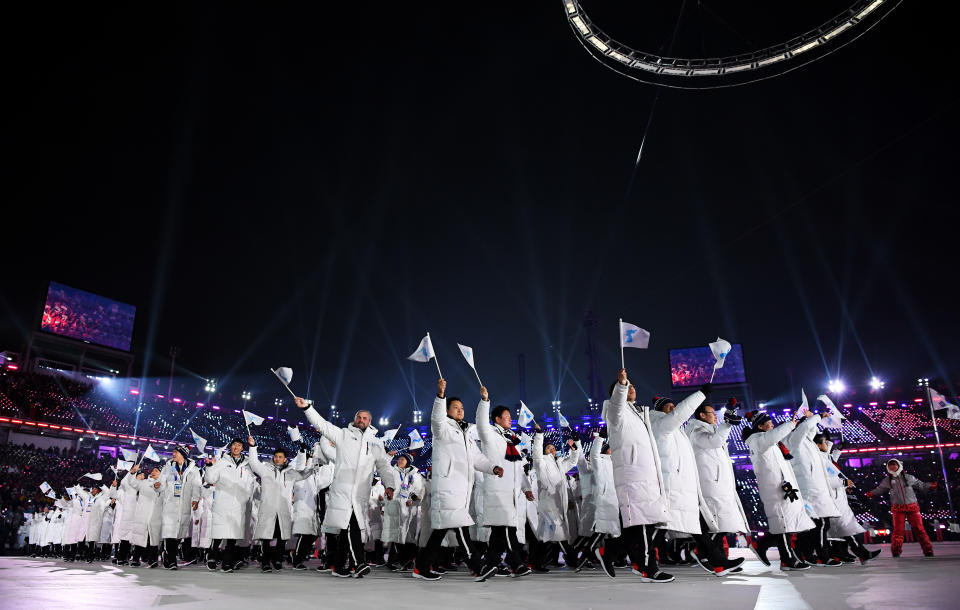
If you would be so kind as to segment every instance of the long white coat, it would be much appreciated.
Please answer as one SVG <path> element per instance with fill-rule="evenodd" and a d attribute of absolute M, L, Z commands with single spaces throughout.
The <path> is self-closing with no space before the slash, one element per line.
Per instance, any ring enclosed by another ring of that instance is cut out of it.
<path fill-rule="evenodd" d="M 526 520 L 533 532 L 536 533 L 539 527 L 539 518 L 538 501 L 539 487 L 535 469 L 533 468 L 531 462 L 531 466 L 525 476 L 528 486 L 531 490 L 534 496 L 534 500 L 527 503 L 526 514 Z M 525 533 L 525 527 L 521 528 Z M 518 529 L 518 534 L 522 530 Z"/>
<path fill-rule="evenodd" d="M 603 440 L 596 437 L 590 451 L 590 461 L 592 468 L 592 483 L 594 514 L 592 528 L 580 533 L 585 534 L 590 531 L 607 534 L 616 537 L 621 536 L 620 517 L 620 509 L 616 489 L 612 456 L 602 453 Z"/>
<path fill-rule="evenodd" d="M 687 423 L 686 428 L 694 453 L 699 474 L 700 489 L 704 501 L 701 507 L 711 532 L 733 533 L 750 531 L 745 513 L 736 488 L 736 481 L 732 461 L 729 454 L 727 441 L 732 427 L 729 423 L 723 422 L 716 426 L 699 419 L 695 419 Z"/>
<path fill-rule="evenodd" d="M 308 471 L 294 469 L 290 464 L 281 469 L 271 462 L 265 463 L 259 461 L 257 446 L 249 448 L 250 470 L 260 478 L 261 494 L 253 538 L 261 540 L 272 540 L 278 520 L 280 527 L 280 539 L 287 540 L 291 537 L 292 527 L 292 498 L 294 484 L 310 475 Z"/>
<path fill-rule="evenodd" d="M 101 544 L 110 544 L 113 530 L 114 522 L 116 515 L 116 504 L 112 508 L 108 502 L 103 511 L 101 528 L 98 542 Z"/>
<path fill-rule="evenodd" d="M 830 454 L 820 451 L 824 461 L 832 496 L 840 514 L 837 518 L 831 519 L 827 534 L 831 538 L 842 538 L 846 536 L 854 536 L 865 531 L 857 520 L 855 515 L 849 504 L 846 491 L 846 478 L 840 476 L 841 472 L 835 463 L 834 457 Z"/>
<path fill-rule="evenodd" d="M 293 535 L 302 535 L 319 536 L 321 525 L 318 513 L 317 498 L 318 494 L 329 488 L 332 483 L 335 470 L 335 450 L 325 438 L 314 445 L 314 455 L 308 467 L 309 476 L 294 484 L 293 507 Z"/>
<path fill-rule="evenodd" d="M 812 518 L 839 517 L 839 512 L 827 481 L 822 453 L 812 439 L 818 431 L 817 424 L 821 419 L 819 415 L 812 415 L 803 421 L 783 440 L 794 457 L 791 464 L 805 501 L 805 507 Z"/>
<path fill-rule="evenodd" d="M 597 444 L 602 447 L 603 439 L 596 439 L 592 442 L 588 460 L 587 453 L 582 451 L 578 453 L 577 469 L 580 481 L 580 487 L 581 501 L 580 501 L 578 530 L 581 535 L 588 535 L 594 531 L 594 524 L 596 517 L 596 506 L 594 486 L 594 473 L 593 450 Z"/>
<path fill-rule="evenodd" d="M 250 516 L 249 508 L 255 482 L 255 478 L 250 468 L 248 459 L 242 456 L 238 463 L 229 453 L 225 453 L 221 458 L 204 470 L 204 481 L 215 486 L 214 491 L 211 519 L 210 536 L 212 540 L 246 540 Z"/>
<path fill-rule="evenodd" d="M 457 422 L 446 415 L 446 400 L 436 397 L 431 413 L 431 430 L 433 435 L 431 501 L 431 525 L 433 529 L 444 529 L 469 526 L 475 524 L 470 515 L 471 492 L 474 486 L 474 470 L 491 473 L 496 465 L 486 458 Z"/>
<path fill-rule="evenodd" d="M 191 532 L 191 543 L 194 548 L 209 548 L 212 543 L 210 532 L 214 491 L 215 487 L 206 485 L 200 489 L 201 498 L 196 510 L 191 510 L 193 522 Z"/>
<path fill-rule="evenodd" d="M 408 466 L 405 470 L 394 466 L 395 475 L 400 481 L 400 486 L 396 491 L 392 500 L 385 500 L 381 539 L 385 544 L 391 542 L 399 544 L 416 543 L 417 539 L 417 515 L 425 494 L 424 479 L 414 466 Z M 407 506 L 408 499 L 413 506 Z"/>
<path fill-rule="evenodd" d="M 528 501 L 524 493 L 530 489 L 523 471 L 523 459 L 510 462 L 505 459 L 507 448 L 507 434 L 513 434 L 490 422 L 490 402 L 481 400 L 478 405 L 476 416 L 476 424 L 481 444 L 481 451 L 488 461 L 504 468 L 503 478 L 492 475 L 483 477 L 483 512 L 481 524 L 485 526 L 507 526 L 516 527 L 519 533 L 523 531 Z"/>
<path fill-rule="evenodd" d="M 700 513 L 700 501 L 699 478 L 696 461 L 689 438 L 680 427 L 688 421 L 696 409 L 706 398 L 702 392 L 697 391 L 676 404 L 672 412 L 651 411 L 650 415 L 660 457 L 662 477 L 667 494 L 669 510 L 665 528 L 677 532 L 696 534 L 702 533 L 699 521 Z"/>
<path fill-rule="evenodd" d="M 116 512 L 114 522 L 114 532 L 111 542 L 116 543 L 130 540 L 130 533 L 132 529 L 134 516 L 137 500 L 137 490 L 130 484 L 136 479 L 135 475 L 127 473 L 121 481 L 118 487 Z"/>
<path fill-rule="evenodd" d="M 130 541 L 132 545 L 139 546 L 157 546 L 161 543 L 162 505 L 160 490 L 153 487 L 158 481 L 146 476 L 143 480 L 132 479 L 131 484 L 138 492 L 130 534 Z"/>
<path fill-rule="evenodd" d="M 539 485 L 538 504 L 539 525 L 536 535 L 541 542 L 568 541 L 572 537 L 568 521 L 569 488 L 567 482 L 566 473 L 575 467 L 580 451 L 575 448 L 570 450 L 564 458 L 558 458 L 557 454 L 547 455 L 543 454 L 544 434 L 539 432 L 534 435 L 533 446 L 531 451 Z"/>
<path fill-rule="evenodd" d="M 351 515 L 355 515 L 361 530 L 361 538 L 365 543 L 368 538 L 367 515 L 372 477 L 375 469 L 384 474 L 384 487 L 396 489 L 397 485 L 390 467 L 390 460 L 384 449 L 382 441 L 376 438 L 377 429 L 370 425 L 362 431 L 352 423 L 342 429 L 322 418 L 311 406 L 305 410 L 305 415 L 310 423 L 330 441 L 336 445 L 336 457 L 333 481 L 326 496 L 327 507 L 323 526 L 324 530 L 339 530 L 348 529 Z"/>
<path fill-rule="evenodd" d="M 758 485 L 758 490 L 769 524 L 770 534 L 794 533 L 811 529 L 815 526 L 804 508 L 804 498 L 801 491 L 798 495 L 798 500 L 792 501 L 784 498 L 784 493 L 781 487 L 784 482 L 789 482 L 794 488 L 798 487 L 796 477 L 790 463 L 784 457 L 777 443 L 793 432 L 793 421 L 787 421 L 766 432 L 755 432 L 746 439 L 746 443 L 750 449 L 750 455 Z"/>
<path fill-rule="evenodd" d="M 82 496 L 85 508 L 85 530 L 83 539 L 88 542 L 99 543 L 105 510 L 109 506 L 112 496 L 115 495 L 115 491 L 102 492 L 102 490 L 94 496 L 92 493 L 83 492 Z"/>
<path fill-rule="evenodd" d="M 617 383 L 610 399 L 603 403 L 602 416 L 608 427 L 608 442 L 612 450 L 613 473 L 624 527 L 648 524 L 658 524 L 667 522 L 667 497 L 661 477 L 659 452 L 653 434 L 648 407 L 638 407 L 627 403 L 628 385 Z"/>
<path fill-rule="evenodd" d="M 192 503 L 200 500 L 200 490 L 203 484 L 199 470 L 194 461 L 190 460 L 185 463 L 182 474 L 177 472 L 175 463 L 171 460 L 161 473 L 160 480 L 162 484 L 161 488 L 162 508 L 162 523 L 161 534 L 163 538 L 179 539 L 191 537 L 192 526 Z"/>

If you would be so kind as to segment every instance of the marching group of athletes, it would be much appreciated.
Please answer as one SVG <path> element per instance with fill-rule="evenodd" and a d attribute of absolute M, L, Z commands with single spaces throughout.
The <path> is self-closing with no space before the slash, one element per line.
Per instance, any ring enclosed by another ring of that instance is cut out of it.
<path fill-rule="evenodd" d="M 324 419 L 302 398 L 295 402 L 323 438 L 293 463 L 281 448 L 265 463 L 253 438 L 232 441 L 221 458 L 191 458 L 188 448 L 177 448 L 166 465 L 146 472 L 135 465 L 111 485 L 83 490 L 34 515 L 26 525 L 30 553 L 37 556 L 173 569 L 204 563 L 208 569 L 231 573 L 258 558 L 263 573 L 282 569 L 285 561 L 302 571 L 313 556 L 321 558 L 317 570 L 339 577 L 362 577 L 377 565 L 433 582 L 462 560 L 478 582 L 499 575 L 521 577 L 563 563 L 573 571 L 589 567 L 615 578 L 617 569 L 629 570 L 644 582 L 663 583 L 675 580 L 659 565 L 691 563 L 718 577 L 740 571 L 743 558 L 728 558 L 726 535 L 744 534 L 748 545 L 767 566 L 767 549 L 777 546 L 782 570 L 791 571 L 869 561 L 881 552 L 868 550 L 856 536 L 864 531 L 846 501 L 850 482 L 840 470 L 828 439 L 818 432 L 819 415 L 806 411 L 801 418 L 776 425 L 764 411 L 747 413 L 743 431 L 769 526 L 766 535 L 752 537 L 739 497 L 727 440 L 732 427 L 744 419 L 729 408 L 720 422 L 709 401 L 710 383 L 679 402 L 659 397 L 650 408 L 636 404 L 636 391 L 622 368 L 601 413 L 607 427 L 594 435 L 587 456 L 575 431 L 565 450 L 546 443 L 538 425 L 529 450 L 513 429 L 513 413 L 505 406 L 492 407 L 486 388 L 482 388 L 474 425 L 466 422 L 463 400 L 446 394 L 446 380 L 440 379 L 431 414 L 432 468 L 421 475 L 411 455 L 387 451 L 366 410 L 357 411 L 353 423 L 341 428 Z M 903 473 L 901 463 L 891 459 L 888 476 L 873 493 L 890 492 L 896 520 L 910 519 L 927 555 L 933 550 L 920 525 L 914 490 L 936 487 Z M 900 553 L 902 532 L 893 539 L 892 554 Z"/>

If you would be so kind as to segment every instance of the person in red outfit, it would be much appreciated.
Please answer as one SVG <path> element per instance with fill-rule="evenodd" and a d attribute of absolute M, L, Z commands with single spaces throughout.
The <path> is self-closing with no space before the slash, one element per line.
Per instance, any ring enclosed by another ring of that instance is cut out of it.
<path fill-rule="evenodd" d="M 896 459 L 892 459 L 887 462 L 887 475 L 874 490 L 866 493 L 868 497 L 889 492 L 891 499 L 891 508 L 893 520 L 893 531 L 891 545 L 891 554 L 895 557 L 899 557 L 901 553 L 905 535 L 904 520 L 908 520 L 911 528 L 918 540 L 925 556 L 934 556 L 932 544 L 924 527 L 915 491 L 915 487 L 924 492 L 937 489 L 937 482 L 925 483 L 920 481 L 911 475 L 904 473 L 902 461 Z"/>

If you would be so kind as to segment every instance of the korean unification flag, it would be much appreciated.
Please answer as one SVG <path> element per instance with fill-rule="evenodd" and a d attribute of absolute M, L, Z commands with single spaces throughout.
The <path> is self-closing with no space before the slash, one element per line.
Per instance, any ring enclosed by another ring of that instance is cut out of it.
<path fill-rule="evenodd" d="M 65 488 L 68 494 L 71 499 L 73 498 L 76 492 L 74 487 L 67 487 L 69 488 Z"/>
<path fill-rule="evenodd" d="M 430 361 L 430 359 L 435 357 L 435 354 L 431 339 L 429 335 L 426 335 L 421 341 L 418 347 L 414 353 L 408 356 L 408 360 L 425 363 Z"/>
<path fill-rule="evenodd" d="M 48 498 L 55 499 L 56 497 L 56 493 L 51 489 L 50 491 L 45 494 Z"/>
<path fill-rule="evenodd" d="M 274 373 L 280 380 L 283 384 L 289 386 L 292 380 L 293 373 L 292 368 L 288 367 L 279 367 L 276 369 L 271 369 Z"/>
<path fill-rule="evenodd" d="M 531 449 L 531 443 L 532 439 L 529 435 L 525 433 L 521 433 L 519 439 L 520 437 L 519 449 Z"/>
<path fill-rule="evenodd" d="M 816 399 L 828 407 L 829 411 L 829 415 L 822 418 L 821 425 L 826 428 L 835 429 L 842 429 L 842 420 L 845 418 L 830 398 L 826 395 L 821 395 Z"/>
<path fill-rule="evenodd" d="M 291 427 L 287 426 L 287 433 L 290 438 L 292 442 L 296 443 L 302 440 L 302 436 L 299 430 L 298 426 Z"/>
<path fill-rule="evenodd" d="M 265 420 L 264 418 L 253 413 L 245 410 L 242 411 L 246 425 L 261 425 Z"/>
<path fill-rule="evenodd" d="M 124 461 L 136 462 L 138 456 L 138 452 L 135 450 L 128 450 L 121 447 L 121 452 L 123 456 Z"/>
<path fill-rule="evenodd" d="M 98 481 L 102 481 L 102 474 L 100 473 L 86 473 L 80 478 L 89 478 Z"/>
<path fill-rule="evenodd" d="M 800 407 L 797 410 L 794 418 L 798 420 L 805 416 L 804 413 L 805 410 L 809 409 L 808 399 L 803 388 L 801 388 L 801 395 L 802 399 Z"/>
<path fill-rule="evenodd" d="M 650 332 L 635 325 L 620 321 L 620 332 L 621 336 L 620 340 L 622 348 L 634 348 L 647 349 L 650 341 Z"/>
<path fill-rule="evenodd" d="M 161 458 L 157 453 L 152 447 L 152 445 L 148 445 L 143 455 L 143 459 L 152 461 L 157 462 L 161 462 Z"/>
<path fill-rule="evenodd" d="M 471 347 L 463 345 L 458 343 L 457 345 L 461 352 L 463 356 L 470 366 L 475 369 L 474 356 L 473 350 Z"/>
<path fill-rule="evenodd" d="M 223 447 L 215 449 L 215 458 L 219 460 L 226 451 L 229 445 L 228 445 L 223 446 Z"/>
<path fill-rule="evenodd" d="M 295 459 L 292 464 L 292 468 L 296 470 L 302 470 L 306 468 L 307 464 L 307 456 L 306 452 L 301 451 L 297 453 L 297 454 Z"/>
<path fill-rule="evenodd" d="M 952 404 L 942 395 L 932 388 L 928 388 L 930 392 L 930 399 L 934 410 L 938 410 L 947 409 L 947 418 L 952 419 L 960 419 L 960 407 Z"/>
<path fill-rule="evenodd" d="M 408 435 L 410 440 L 410 444 L 408 448 L 410 450 L 420 449 L 424 446 L 424 442 L 418 430 L 414 428 Z"/>
<path fill-rule="evenodd" d="M 133 460 L 129 461 L 126 461 L 118 459 L 115 467 L 115 471 L 129 471 L 135 463 Z"/>
<path fill-rule="evenodd" d="M 731 344 L 729 342 L 718 337 L 716 341 L 709 344 L 709 346 L 716 360 L 714 367 L 714 369 L 719 369 L 723 367 L 726 358 L 732 348 Z"/>
<path fill-rule="evenodd" d="M 530 423 L 534 421 L 534 415 L 530 409 L 521 401 L 520 406 L 518 421 L 518 425 L 521 427 L 528 427 Z"/>
<path fill-rule="evenodd" d="M 39 486 L 41 490 L 45 495 L 50 493 L 52 489 L 52 488 L 47 482 L 43 482 Z"/>
<path fill-rule="evenodd" d="M 193 438 L 195 445 L 197 446 L 198 452 L 203 453 L 207 444 L 207 440 L 201 437 L 197 434 L 191 428 L 189 430 Z"/>
<path fill-rule="evenodd" d="M 559 423 L 561 427 L 570 428 L 570 425 L 568 421 L 562 413 L 559 410 L 557 411 L 558 415 Z"/>

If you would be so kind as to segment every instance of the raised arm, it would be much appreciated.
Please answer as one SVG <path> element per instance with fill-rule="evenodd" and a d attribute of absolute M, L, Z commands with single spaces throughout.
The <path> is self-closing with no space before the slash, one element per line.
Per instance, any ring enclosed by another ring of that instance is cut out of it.
<path fill-rule="evenodd" d="M 337 452 L 335 447 L 329 439 L 321 439 L 319 443 L 320 447 L 320 452 L 324 461 L 321 463 L 335 463 Z"/>
<path fill-rule="evenodd" d="M 221 460 L 217 460 L 211 465 L 205 469 L 203 479 L 205 483 L 216 485 L 219 480 L 222 461 L 223 457 Z"/>
<path fill-rule="evenodd" d="M 573 469 L 577 465 L 578 457 L 582 452 L 581 450 L 582 446 L 580 442 L 576 441 L 570 448 L 566 456 L 559 460 L 558 465 L 562 473 L 566 473 Z"/>
<path fill-rule="evenodd" d="M 754 432 L 747 440 L 749 445 L 754 448 L 755 452 L 759 454 L 764 452 L 774 446 L 788 436 L 794 429 L 794 421 L 790 420 L 782 423 L 769 431 L 763 432 Z"/>
<path fill-rule="evenodd" d="M 608 426 L 613 427 L 619 427 L 623 422 L 623 417 L 624 411 L 627 407 L 627 397 L 629 389 L 629 383 L 625 369 L 621 369 L 611 397 L 605 403 L 606 407 L 602 415 Z"/>
<path fill-rule="evenodd" d="M 602 455 L 603 439 L 595 432 L 589 455 L 590 470 L 592 471 L 596 469 L 596 465 L 600 455 Z"/>
<path fill-rule="evenodd" d="M 544 445 L 544 435 L 542 430 L 537 430 L 534 435 L 531 453 L 531 457 L 534 462 L 540 462 L 544 457 L 543 449 Z"/>
<path fill-rule="evenodd" d="M 326 420 L 311 406 L 306 404 L 303 399 L 298 397 L 296 403 L 303 411 L 310 424 L 324 436 L 335 442 L 340 442 L 343 433 L 342 429 Z"/>
<path fill-rule="evenodd" d="M 866 493 L 866 497 L 871 497 L 875 495 L 880 495 L 885 493 L 890 490 L 890 485 L 888 477 L 884 477 L 880 482 L 876 488 Z"/>
<path fill-rule="evenodd" d="M 476 424 L 480 440 L 483 447 L 487 447 L 492 440 L 495 433 L 490 422 L 490 405 L 489 396 L 485 387 L 481 387 L 481 400 L 479 401 L 476 413 Z"/>
<path fill-rule="evenodd" d="M 435 441 L 438 439 L 447 438 L 451 432 L 446 424 L 446 406 L 445 393 L 446 381 L 442 379 L 438 383 L 438 393 L 434 400 L 434 403 L 431 412 L 431 431 L 434 436 Z"/>
<path fill-rule="evenodd" d="M 705 449 L 711 449 L 723 447 L 727 442 L 730 431 L 732 427 L 729 423 L 723 422 L 712 431 L 708 431 L 700 426 L 690 427 L 691 432 L 690 434 L 691 442 L 695 445 Z"/>
<path fill-rule="evenodd" d="M 268 474 L 266 467 L 258 460 L 258 453 L 256 445 L 250 444 L 248 452 L 248 460 L 251 471 L 262 478 L 266 477 Z"/>
<path fill-rule="evenodd" d="M 692 416 L 694 412 L 706 399 L 706 395 L 703 391 L 698 390 L 675 405 L 673 411 L 662 416 L 653 421 L 653 427 L 656 434 L 660 435 L 664 435 L 677 430 Z"/>

